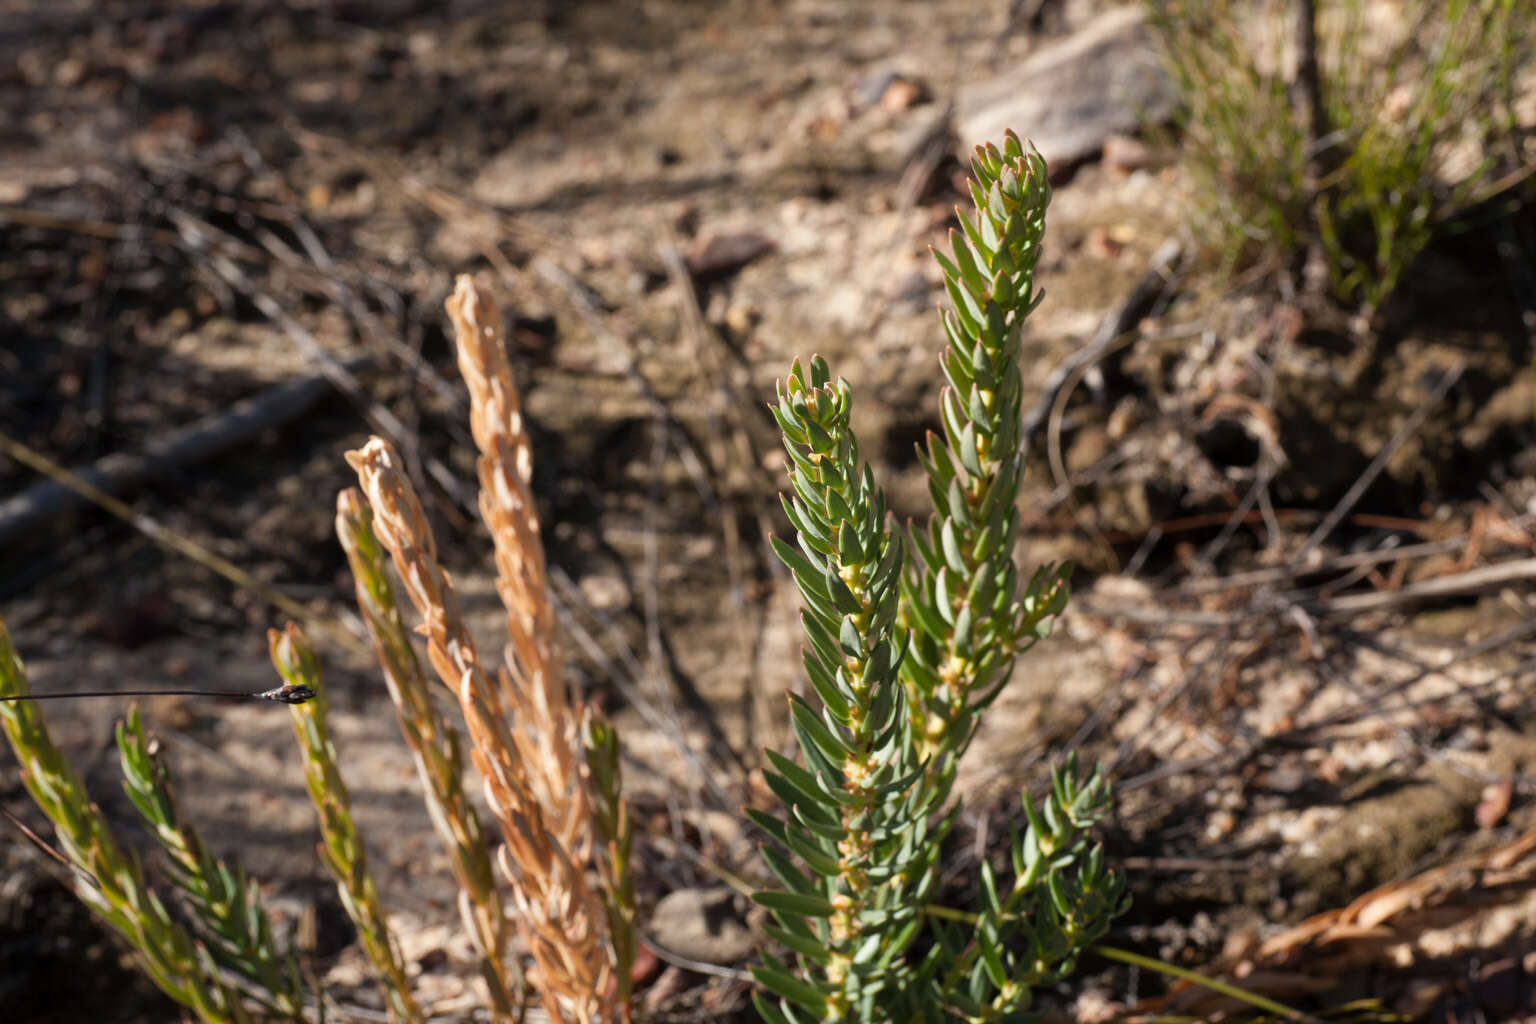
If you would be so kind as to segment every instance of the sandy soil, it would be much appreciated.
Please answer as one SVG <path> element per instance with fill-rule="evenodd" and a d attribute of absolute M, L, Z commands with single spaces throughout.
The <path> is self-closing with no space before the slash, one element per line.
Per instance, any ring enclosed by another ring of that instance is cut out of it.
<path fill-rule="evenodd" d="M 761 875 L 739 805 L 767 798 L 753 778 L 761 746 L 785 744 L 781 694 L 797 682 L 795 595 L 767 551 L 782 460 L 763 403 L 794 356 L 820 352 L 856 387 L 858 431 L 901 517 L 921 515 L 926 496 L 912 444 L 937 425 L 940 276 L 927 253 L 952 223 L 960 164 L 913 173 L 913 157 L 961 86 L 990 77 L 1089 22 L 1106 4 L 1066 1 L 1005 35 L 1007 4 L 661 3 L 390 3 L 23 4 L 0 20 L 0 429 L 69 466 L 145 447 L 266 387 L 315 372 L 311 349 L 373 362 L 359 373 L 368 397 L 419 438 L 419 457 L 470 481 L 473 467 L 441 306 L 456 273 L 478 273 L 506 306 L 538 454 L 537 488 L 577 684 L 618 718 L 638 820 L 642 901 L 715 881 L 691 854 Z M 1365 347 L 1345 319 L 1287 303 L 1270 282 L 1219 280 L 1191 259 L 1133 338 L 1059 409 L 1056 470 L 1042 430 L 1023 500 L 1026 562 L 1073 558 L 1079 596 L 1056 635 L 1025 659 L 978 741 L 952 857 L 957 881 L 1002 847 L 1018 798 L 1066 748 L 1103 761 L 1119 782 L 1119 809 L 1103 838 L 1130 876 L 1135 903 L 1109 940 L 1178 964 L 1239 973 L 1260 990 L 1319 1009 L 1370 996 L 1406 1014 L 1444 1020 L 1472 1007 L 1497 1016 L 1499 985 L 1536 991 L 1536 868 L 1469 863 L 1536 828 L 1530 587 L 1521 572 L 1465 577 L 1531 554 L 1531 337 L 1496 245 L 1536 239 L 1528 211 L 1474 222 L 1423 259 Z M 160 549 L 120 522 L 82 509 L 0 548 L 0 607 L 39 691 L 158 686 L 261 690 L 273 684 L 262 634 L 282 617 L 260 598 Z M 156 697 L 144 709 L 167 748 L 186 810 L 215 847 L 258 876 L 287 927 L 305 926 L 307 959 L 349 1005 L 378 1005 L 321 863 L 285 711 Z M 334 493 L 351 482 L 341 455 L 368 437 L 367 411 L 332 392 L 301 418 L 135 492 L 134 507 L 334 621 L 347 621 L 351 586 L 331 530 Z M 453 890 L 381 683 L 365 659 L 333 646 L 324 651 L 336 735 L 375 868 L 428 1002 L 452 1019 L 469 1019 L 468 947 L 454 931 Z M 1177 159 L 1128 170 L 1095 158 L 1060 172 L 1041 277 L 1048 294 L 1025 343 L 1030 398 L 1127 298 L 1161 244 L 1182 234 Z M 38 1021 L 166 1019 L 171 1012 L 93 928 L 22 840 L 0 843 L 0 1000 Z M 85 701 L 49 708 L 52 730 L 130 843 L 148 842 L 120 790 L 110 731 L 124 704 Z M 484 534 L 455 494 L 433 485 L 428 510 L 484 642 L 500 628 Z M 1160 1007 L 1165 980 L 1093 960 L 1079 989 L 1046 994 L 1052 1010 L 1084 1020 Z M 745 983 L 664 967 L 644 983 L 658 1020 L 747 1019 Z M 1305 938 L 1285 928 L 1449 863 L 1464 866 L 1366 928 Z M 1233 574 L 1282 566 L 1418 409 L 1426 413 L 1305 570 L 1247 583 Z M 67 996 L 82 963 L 114 994 L 97 1007 Z M 0 766 L 5 806 L 36 823 L 14 768 Z M 37 483 L 34 473 L 0 457 L 0 499 Z M 1415 543 L 1441 546 L 1361 566 L 1347 559 Z M 1420 599 L 1412 588 L 1450 579 L 1470 585 Z M 1265 469 L 1264 500 L 1232 516 Z"/>

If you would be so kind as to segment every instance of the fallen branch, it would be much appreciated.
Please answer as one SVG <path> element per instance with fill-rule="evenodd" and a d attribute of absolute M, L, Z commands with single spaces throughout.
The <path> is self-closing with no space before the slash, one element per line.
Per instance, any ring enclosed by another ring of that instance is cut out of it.
<path fill-rule="evenodd" d="M 1394 548 L 1349 553 L 1303 569 L 1291 566 L 1282 566 L 1241 572 L 1225 576 L 1187 581 L 1178 588 L 1182 594 L 1192 596 L 1289 581 L 1301 575 L 1313 575 L 1338 570 L 1372 566 L 1414 558 L 1453 553 L 1466 546 L 1468 538 L 1464 536 Z"/>
<path fill-rule="evenodd" d="M 1325 613 L 1352 614 L 1394 607 L 1425 599 L 1469 595 L 1513 582 L 1536 579 L 1536 558 L 1526 558 L 1490 565 L 1466 572 L 1419 582 L 1391 592 L 1376 592 L 1341 596 L 1311 605 L 1316 611 Z"/>
<path fill-rule="evenodd" d="M 258 580 L 234 563 L 134 510 L 122 501 L 50 459 L 0 431 L 0 450 L 17 461 L 47 476 L 82 501 L 92 503 L 125 522 L 158 545 L 216 573 L 236 586 L 256 594 L 294 619 L 307 622 L 345 648 L 360 653 L 368 650 L 359 639 L 338 622 L 315 613 L 269 585 Z"/>
<path fill-rule="evenodd" d="M 1298 607 L 1316 614 L 1355 614 L 1395 607 L 1432 598 L 1466 596 L 1514 582 L 1536 579 L 1536 557 L 1508 561 L 1464 572 L 1419 582 L 1394 591 L 1353 594 L 1326 599 L 1305 599 L 1296 594 L 1277 594 L 1246 609 L 1233 612 L 1219 612 L 1177 608 L 1166 605 L 1148 606 L 1099 603 L 1085 598 L 1079 601 L 1080 609 L 1090 615 L 1158 626 L 1178 624 L 1212 627 L 1225 627 L 1274 614 L 1279 609 Z"/>
<path fill-rule="evenodd" d="M 104 494 L 121 497 L 150 481 L 166 478 L 183 469 L 208 460 L 257 437 L 262 431 L 290 422 L 305 413 L 332 388 L 324 375 L 313 375 L 274 386 L 257 395 L 238 402 L 227 411 L 186 426 L 150 444 L 141 453 L 114 453 L 74 472 L 76 476 Z M 68 515 L 92 500 L 64 482 L 53 480 L 35 485 L 0 503 L 0 551 L 24 537 Z M 369 359 L 346 364 L 349 373 L 372 366 Z"/>

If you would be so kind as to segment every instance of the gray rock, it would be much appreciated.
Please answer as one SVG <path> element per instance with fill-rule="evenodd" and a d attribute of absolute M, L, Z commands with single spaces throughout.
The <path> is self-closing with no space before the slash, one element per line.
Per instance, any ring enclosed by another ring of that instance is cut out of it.
<path fill-rule="evenodd" d="M 720 964 L 737 963 L 752 953 L 756 941 L 745 919 L 745 908 L 731 889 L 720 886 L 707 888 L 688 888 L 671 892 L 659 901 L 649 920 L 649 929 L 654 942 L 664 950 L 699 961 Z"/>
<path fill-rule="evenodd" d="M 1134 131 L 1144 123 L 1165 120 L 1173 110 L 1173 86 L 1161 66 L 1152 34 L 1141 6 L 1130 6 L 1107 11 L 1062 41 L 1044 47 L 1016 67 L 992 79 L 961 87 L 956 102 L 956 123 L 964 149 L 989 141 L 998 142 L 1007 128 L 1034 142 L 1049 162 L 1061 166 L 1097 155 L 1110 135 Z"/>

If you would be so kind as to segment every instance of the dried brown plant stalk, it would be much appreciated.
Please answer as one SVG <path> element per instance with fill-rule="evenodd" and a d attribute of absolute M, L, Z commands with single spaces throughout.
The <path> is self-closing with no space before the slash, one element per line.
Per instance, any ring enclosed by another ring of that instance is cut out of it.
<path fill-rule="evenodd" d="M 562 757 L 552 750 L 561 744 L 557 735 L 531 750 L 529 741 L 519 743 L 509 722 L 517 715 L 519 738 L 542 713 L 504 673 L 499 686 L 483 664 L 461 614 L 453 582 L 437 560 L 434 540 L 395 450 L 375 436 L 361 450 L 347 453 L 374 514 L 374 532 L 390 553 L 407 592 L 422 618 L 430 662 L 458 699 L 473 743 L 472 758 L 485 783 L 487 800 L 507 839 L 499 855 L 519 912 L 517 925 L 539 968 L 531 978 L 553 1019 L 583 1023 L 613 1020 L 617 1014 L 617 990 L 602 903 L 587 882 L 585 854 L 577 856 L 548 821 L 566 822 L 568 812 L 546 813 L 538 794 L 562 792 L 573 750 Z M 571 834 L 591 835 L 588 824 Z"/>
<path fill-rule="evenodd" d="M 480 484 L 480 510 L 494 541 L 498 593 L 506 610 L 509 641 L 499 679 L 509 704 L 520 712 L 512 736 L 524 763 L 543 765 L 530 779 L 549 826 L 578 864 L 589 861 L 593 845 L 592 808 L 579 752 L 581 707 L 572 705 L 565 685 L 555 635 L 555 618 L 548 599 L 545 557 L 531 487 L 532 453 L 507 359 L 499 312 L 489 297 L 480 293 L 469 276 L 460 276 L 446 306 L 456 331 L 459 368 L 470 393 L 472 434 L 482 456 L 476 461 Z"/>

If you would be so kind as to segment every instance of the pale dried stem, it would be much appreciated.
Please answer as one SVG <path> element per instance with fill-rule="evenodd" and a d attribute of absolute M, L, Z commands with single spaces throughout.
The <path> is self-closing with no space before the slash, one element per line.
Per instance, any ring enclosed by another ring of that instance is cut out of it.
<path fill-rule="evenodd" d="M 572 705 L 561 668 L 538 516 L 532 493 L 533 455 L 502 337 L 501 316 L 489 296 L 481 294 L 470 277 L 462 275 L 446 305 L 458 339 L 459 369 L 469 389 L 471 429 L 479 449 L 480 511 L 496 547 L 496 589 L 507 612 L 507 646 L 501 682 L 510 703 L 521 712 L 512 738 L 527 763 L 541 766 L 531 774 L 547 822 L 577 862 L 589 861 L 593 842 L 591 797 L 579 755 L 581 707 Z"/>
<path fill-rule="evenodd" d="M 520 913 L 517 923 L 539 968 L 535 981 L 553 1018 L 584 1023 L 609 1019 L 613 985 L 603 908 L 586 881 L 583 859 L 572 855 L 559 834 L 548 826 L 538 792 L 559 793 L 560 780 L 532 779 L 560 760 L 546 756 L 523 757 L 529 742 L 519 743 L 507 721 L 511 711 L 537 722 L 540 699 L 521 702 L 522 688 L 496 685 L 482 663 L 461 614 L 452 581 L 435 558 L 435 546 L 418 501 L 391 445 L 377 437 L 347 456 L 375 513 L 375 532 L 390 553 L 413 604 L 423 616 L 429 656 L 435 670 L 459 700 L 473 744 L 472 757 L 485 782 L 487 799 L 507 839 L 499 857 Z"/>

